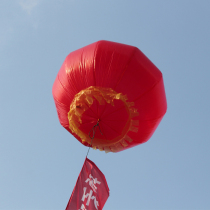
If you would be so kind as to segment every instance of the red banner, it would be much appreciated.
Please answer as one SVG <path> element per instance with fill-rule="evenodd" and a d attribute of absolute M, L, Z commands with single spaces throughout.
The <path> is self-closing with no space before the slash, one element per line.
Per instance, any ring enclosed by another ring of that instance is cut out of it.
<path fill-rule="evenodd" d="M 102 210 L 109 195 L 109 189 L 104 175 L 92 161 L 87 158 L 86 157 L 84 164 L 80 173 L 73 191 L 67 206 L 65 210 Z"/>

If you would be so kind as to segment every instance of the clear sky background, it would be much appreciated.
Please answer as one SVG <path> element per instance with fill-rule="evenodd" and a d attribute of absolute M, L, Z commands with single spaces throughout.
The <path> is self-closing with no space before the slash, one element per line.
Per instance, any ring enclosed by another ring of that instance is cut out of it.
<path fill-rule="evenodd" d="M 52 86 L 56 76 L 66 56 L 72 51 L 99 40 L 108 40 L 136 46 L 162 71 L 164 79 L 168 105 L 168 109 L 166 114 L 152 138 L 146 143 L 119 153 L 106 153 L 90 149 L 89 157 L 101 170 L 105 174 L 110 190 L 110 196 L 103 210 L 135 210 L 168 209 L 172 210 L 183 209 L 210 209 L 210 139 L 209 135 L 210 123 L 210 1 L 200 0 L 102 0 L 0 0 L 0 210 L 60 210 L 65 209 L 84 161 L 88 149 L 71 136 L 59 123 L 52 95 Z"/>

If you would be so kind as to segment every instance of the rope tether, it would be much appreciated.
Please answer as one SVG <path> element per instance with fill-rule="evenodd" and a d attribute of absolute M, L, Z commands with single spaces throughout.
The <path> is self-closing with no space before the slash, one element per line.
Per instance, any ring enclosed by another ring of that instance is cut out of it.
<path fill-rule="evenodd" d="M 99 124 L 100 120 L 98 118 L 97 124 L 93 126 L 93 127 L 90 131 L 88 135 L 89 135 L 89 136 L 92 140 L 91 139 L 91 143 L 88 150 L 86 157 L 87 157 L 91 146 L 94 138 L 95 137 L 95 133 L 98 126 L 99 128 L 99 130 L 102 136 L 103 134 L 101 131 Z M 91 130 L 93 134 L 92 137 L 90 136 L 91 132 Z"/>

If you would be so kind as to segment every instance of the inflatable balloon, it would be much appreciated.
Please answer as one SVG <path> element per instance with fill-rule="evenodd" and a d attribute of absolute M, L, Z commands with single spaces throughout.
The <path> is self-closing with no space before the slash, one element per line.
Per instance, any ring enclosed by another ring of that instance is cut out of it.
<path fill-rule="evenodd" d="M 60 123 L 67 130 L 79 141 L 84 145 L 93 147 L 93 148 L 108 152 L 118 152 L 132 147 L 148 141 L 154 132 L 166 112 L 167 108 L 166 98 L 162 74 L 158 68 L 137 48 L 132 46 L 108 41 L 98 41 L 75 51 L 69 54 L 66 58 L 58 73 L 53 86 L 53 95 Z"/>

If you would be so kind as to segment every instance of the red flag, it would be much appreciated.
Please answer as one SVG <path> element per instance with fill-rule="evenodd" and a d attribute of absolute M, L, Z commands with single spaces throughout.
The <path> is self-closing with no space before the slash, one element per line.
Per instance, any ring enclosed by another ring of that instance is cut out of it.
<path fill-rule="evenodd" d="M 65 210 L 102 210 L 109 195 L 109 189 L 104 175 L 92 161 L 87 158 L 86 157 L 84 164 L 80 173 L 73 191 L 67 206 Z"/>

